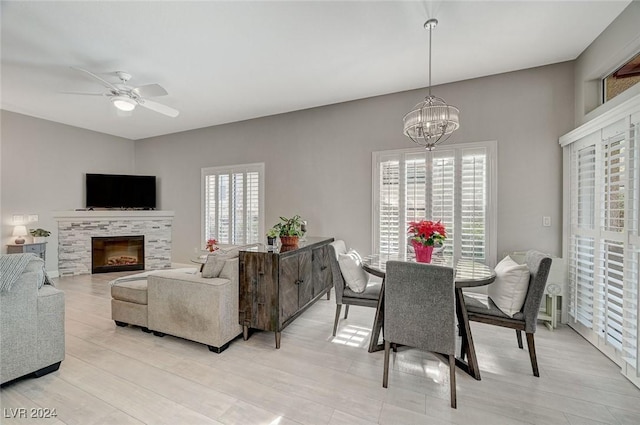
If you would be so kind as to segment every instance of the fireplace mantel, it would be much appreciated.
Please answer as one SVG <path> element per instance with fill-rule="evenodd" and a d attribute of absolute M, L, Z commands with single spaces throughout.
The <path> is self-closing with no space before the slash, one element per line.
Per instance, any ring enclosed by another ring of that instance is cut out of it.
<path fill-rule="evenodd" d="M 54 219 L 58 221 L 75 221 L 78 219 L 87 219 L 91 220 L 110 219 L 137 220 L 147 218 L 152 219 L 173 219 L 174 215 L 174 211 L 146 210 L 76 210 L 74 211 L 58 211 L 53 213 Z"/>
<path fill-rule="evenodd" d="M 174 211 L 138 210 L 83 210 L 81 211 L 62 211 L 54 212 L 53 216 L 58 223 L 58 269 L 61 276 L 91 273 L 91 237 L 127 236 L 144 235 L 145 269 L 162 269 L 171 267 L 171 254 L 172 224 L 174 216 Z"/>

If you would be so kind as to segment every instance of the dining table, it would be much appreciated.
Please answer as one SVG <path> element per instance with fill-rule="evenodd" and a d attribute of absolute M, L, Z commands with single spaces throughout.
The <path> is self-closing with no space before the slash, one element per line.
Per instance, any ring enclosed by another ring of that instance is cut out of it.
<path fill-rule="evenodd" d="M 450 256 L 440 255 L 434 255 L 430 264 L 454 268 L 455 275 L 454 279 L 455 291 L 456 314 L 461 338 L 461 345 L 460 356 L 456 356 L 456 365 L 477 380 L 481 380 L 480 372 L 464 298 L 463 289 L 487 285 L 493 282 L 496 277 L 494 269 L 478 261 L 463 258 L 456 261 Z M 384 349 L 384 344 L 379 343 L 380 332 L 384 333 L 384 291 L 386 262 L 391 260 L 400 261 L 416 261 L 411 254 L 402 255 L 396 254 L 375 254 L 363 258 L 362 267 L 365 271 L 375 276 L 382 278 L 382 287 L 376 310 L 369 348 L 370 353 Z"/>

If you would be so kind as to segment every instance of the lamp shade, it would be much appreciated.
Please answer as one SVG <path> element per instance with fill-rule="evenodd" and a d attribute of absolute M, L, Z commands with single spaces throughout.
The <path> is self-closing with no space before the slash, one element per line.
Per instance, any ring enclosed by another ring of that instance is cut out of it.
<path fill-rule="evenodd" d="M 13 234 L 16 238 L 14 242 L 17 244 L 24 244 L 26 240 L 22 237 L 28 234 L 26 227 L 23 225 L 18 225 L 14 227 Z"/>
<path fill-rule="evenodd" d="M 412 111 L 405 115 L 404 120 L 404 134 L 417 144 L 425 147 L 430 150 L 443 138 L 459 128 L 459 112 L 458 108 L 448 105 L 440 98 L 431 95 L 426 97 L 424 101 L 418 104 Z"/>
<path fill-rule="evenodd" d="M 17 225 L 19 226 L 15 226 L 13 232 L 13 236 L 19 237 L 20 236 L 24 236 L 28 234 L 26 227 L 27 226 L 21 225 Z"/>

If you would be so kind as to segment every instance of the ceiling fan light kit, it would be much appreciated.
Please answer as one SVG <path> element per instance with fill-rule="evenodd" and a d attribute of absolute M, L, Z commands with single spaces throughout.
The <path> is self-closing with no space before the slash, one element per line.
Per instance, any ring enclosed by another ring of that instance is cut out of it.
<path fill-rule="evenodd" d="M 123 96 L 112 96 L 111 99 L 112 104 L 118 109 L 122 111 L 129 112 L 135 109 L 137 103 L 133 99 Z"/>
<path fill-rule="evenodd" d="M 432 30 L 436 27 L 438 23 L 437 19 L 430 19 L 424 23 L 424 28 L 429 30 L 429 92 L 427 97 L 421 102 L 415 106 L 413 110 L 406 114 L 403 119 L 404 127 L 402 132 L 415 143 L 426 148 L 428 150 L 432 150 L 437 144 L 445 141 L 453 132 L 459 128 L 459 109 L 446 103 L 443 99 L 432 95 L 431 92 L 431 52 Z"/>
<path fill-rule="evenodd" d="M 166 105 L 147 99 L 147 97 L 153 97 L 164 96 L 168 94 L 166 90 L 158 84 L 149 84 L 137 87 L 128 86 L 127 82 L 132 78 L 131 74 L 121 71 L 114 72 L 120 81 L 120 83 L 111 83 L 92 72 L 78 67 L 71 68 L 89 76 L 106 88 L 108 90 L 102 95 L 109 98 L 114 107 L 123 112 L 132 112 L 138 105 L 155 112 L 171 117 L 178 117 L 179 111 Z M 69 93 L 72 94 L 89 94 L 94 95 L 93 93 Z M 127 113 L 125 116 L 131 115 Z"/>

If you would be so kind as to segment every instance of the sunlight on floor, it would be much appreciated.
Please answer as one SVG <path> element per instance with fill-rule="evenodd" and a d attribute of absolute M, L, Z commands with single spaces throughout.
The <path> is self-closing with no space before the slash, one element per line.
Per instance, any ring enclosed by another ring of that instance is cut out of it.
<path fill-rule="evenodd" d="M 332 342 L 338 344 L 350 346 L 355 347 L 365 347 L 369 338 L 370 333 L 370 329 L 363 327 L 351 325 L 347 325 L 338 332 L 337 336 L 333 338 Z"/>
<path fill-rule="evenodd" d="M 425 355 L 431 357 L 430 353 L 423 352 L 406 347 L 398 347 L 399 351 L 393 360 L 394 368 L 406 373 L 417 376 L 425 377 L 430 380 L 436 383 L 441 383 L 446 381 L 449 374 L 448 366 L 438 359 L 422 357 Z M 409 350 L 404 352 L 404 350 Z"/>

